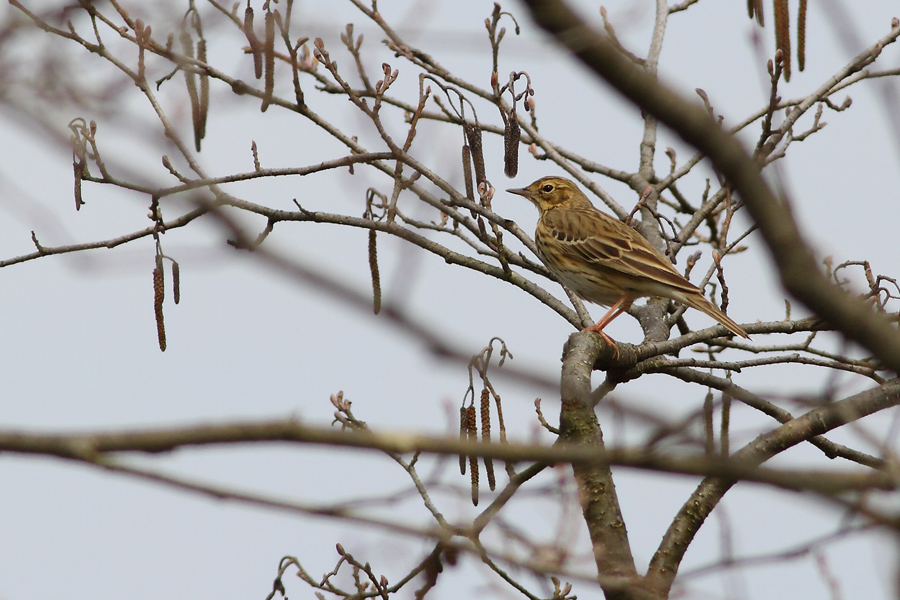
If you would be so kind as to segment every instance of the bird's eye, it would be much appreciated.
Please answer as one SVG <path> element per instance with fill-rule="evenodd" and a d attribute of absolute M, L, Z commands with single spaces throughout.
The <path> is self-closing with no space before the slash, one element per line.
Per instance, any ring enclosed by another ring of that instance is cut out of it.
<path fill-rule="evenodd" d="M 554 188 L 552 184 L 545 184 L 541 189 L 543 192 L 547 193 L 551 192 Z"/>

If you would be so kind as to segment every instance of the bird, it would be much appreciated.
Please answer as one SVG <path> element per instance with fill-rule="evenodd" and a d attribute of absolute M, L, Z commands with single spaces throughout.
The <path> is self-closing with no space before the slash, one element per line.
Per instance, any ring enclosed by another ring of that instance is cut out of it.
<path fill-rule="evenodd" d="M 560 283 L 583 299 L 610 309 L 595 325 L 583 329 L 597 333 L 618 353 L 618 345 L 602 330 L 615 318 L 629 309 L 635 300 L 645 297 L 661 297 L 674 300 L 707 314 L 734 334 L 750 339 L 746 331 L 704 297 L 702 292 L 678 272 L 667 258 L 654 248 L 645 237 L 624 223 L 597 209 L 574 182 L 562 177 L 550 176 L 539 179 L 526 187 L 507 189 L 509 193 L 525 197 L 537 207 L 540 213 L 535 232 L 535 243 L 539 257 Z"/>

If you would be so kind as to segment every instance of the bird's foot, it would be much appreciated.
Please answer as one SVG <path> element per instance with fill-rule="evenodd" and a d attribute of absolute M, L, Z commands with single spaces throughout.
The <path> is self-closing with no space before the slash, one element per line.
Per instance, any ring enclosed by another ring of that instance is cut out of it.
<path fill-rule="evenodd" d="M 613 350 L 616 357 L 619 355 L 619 350 L 617 345 L 615 341 L 605 333 L 602 329 L 605 324 L 598 323 L 582 330 L 583 331 L 587 331 L 599 334 L 606 344 L 610 346 Z"/>

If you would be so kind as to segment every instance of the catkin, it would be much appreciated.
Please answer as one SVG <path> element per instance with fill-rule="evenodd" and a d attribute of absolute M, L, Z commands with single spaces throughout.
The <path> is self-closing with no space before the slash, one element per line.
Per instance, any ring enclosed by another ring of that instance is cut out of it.
<path fill-rule="evenodd" d="M 803 71 L 805 67 L 805 36 L 806 22 L 807 0 L 800 0 L 798 14 L 797 39 L 797 59 L 799 71 Z"/>
<path fill-rule="evenodd" d="M 207 120 L 209 104 L 209 76 L 205 68 L 200 75 L 200 91 L 199 95 L 200 115 L 199 123 L 197 129 L 200 131 L 194 135 L 198 135 L 197 146 L 199 151 L 199 140 L 205 138 Z M 197 45 L 197 56 L 199 61 L 205 64 L 207 63 L 206 40 L 200 39 Z"/>
<path fill-rule="evenodd" d="M 480 404 L 480 415 L 482 423 L 481 429 L 482 439 L 485 441 L 489 441 L 491 436 L 490 431 L 490 396 L 488 388 L 484 387 L 481 393 Z"/>
<path fill-rule="evenodd" d="M 261 79 L 263 72 L 262 47 L 255 35 L 254 26 L 254 13 L 252 7 L 248 5 L 245 11 L 243 26 L 244 32 L 249 44 L 253 57 L 255 79 Z"/>
<path fill-rule="evenodd" d="M 80 208 L 84 203 L 82 193 L 82 182 L 86 164 L 83 158 L 73 161 L 74 177 L 74 194 L 76 211 L 80 210 Z"/>
<path fill-rule="evenodd" d="M 472 501 L 474 506 L 478 506 L 479 492 L 479 471 L 477 459 L 476 455 L 469 455 L 469 465 L 471 478 L 472 496 Z M 473 403 L 467 409 L 467 439 L 475 442 L 477 433 L 476 411 Z"/>
<path fill-rule="evenodd" d="M 764 16 L 763 11 L 762 0 L 747 0 L 748 15 L 751 19 L 755 17 L 760 27 L 764 26 Z"/>
<path fill-rule="evenodd" d="M 462 148 L 462 156 L 464 180 L 465 184 L 466 196 L 469 200 L 473 202 L 475 201 L 473 180 L 472 179 L 472 165 L 470 147 L 465 143 Z"/>
<path fill-rule="evenodd" d="M 703 415 L 705 447 L 705 455 L 712 455 L 715 451 L 715 436 L 713 416 L 713 395 L 710 387 L 704 399 L 703 410 Z"/>
<path fill-rule="evenodd" d="M 267 12 L 265 18 L 265 43 L 264 48 L 265 70 L 265 83 L 264 94 L 261 111 L 265 112 L 271 102 L 274 89 L 274 80 L 275 58 L 274 46 L 275 34 L 275 21 L 273 12 Z"/>
<path fill-rule="evenodd" d="M 509 178 L 513 178 L 517 175 L 518 165 L 518 149 L 520 141 L 521 133 L 517 118 L 516 111 L 514 110 L 510 113 L 504 134 L 504 173 Z"/>
<path fill-rule="evenodd" d="M 377 258 L 377 250 L 376 233 L 375 229 L 370 229 L 368 235 L 368 254 L 373 290 L 373 305 L 374 313 L 379 314 L 381 307 L 381 298 L 382 300 L 379 268 Z"/>
<path fill-rule="evenodd" d="M 159 348 L 163 353 L 166 349 L 166 338 L 163 313 L 164 287 L 164 274 L 162 269 L 158 263 L 153 272 L 154 302 L 154 310 L 157 329 Z"/>
<path fill-rule="evenodd" d="M 732 401 L 732 396 L 728 393 L 723 393 L 721 403 L 720 452 L 724 457 L 728 457 L 730 453 L 729 447 L 730 429 L 730 421 Z"/>
<path fill-rule="evenodd" d="M 461 442 L 465 441 L 468 437 L 467 424 L 468 421 L 467 416 L 467 410 L 465 406 L 460 406 L 460 421 L 459 438 Z M 465 454 L 460 453 L 459 458 L 460 475 L 466 475 L 466 470 L 467 458 Z"/>
<path fill-rule="evenodd" d="M 481 394 L 480 416 L 481 418 L 481 434 L 483 442 L 489 443 L 491 438 L 490 425 L 490 396 L 488 388 L 484 387 Z M 485 456 L 484 461 L 486 473 L 490 490 L 494 492 L 496 485 L 496 480 L 494 471 L 492 458 Z"/>
<path fill-rule="evenodd" d="M 179 305 L 180 299 L 180 267 L 177 262 L 173 261 L 172 264 L 172 273 L 173 295 L 174 303 Z"/>
<path fill-rule="evenodd" d="M 190 100 L 195 147 L 199 153 L 202 136 L 200 134 L 201 110 L 199 96 L 195 76 L 192 65 L 185 63 L 182 68 L 185 77 L 186 85 Z M 182 31 L 180 38 L 184 55 L 191 59 L 194 58 L 193 40 L 187 31 Z"/>
<path fill-rule="evenodd" d="M 486 181 L 484 160 L 483 155 L 482 132 L 478 125 L 466 124 L 464 129 L 469 145 L 474 167 L 476 185 Z"/>
<path fill-rule="evenodd" d="M 788 0 L 774 0 L 775 25 L 776 33 L 776 47 L 782 51 L 783 55 L 784 78 L 786 82 L 790 80 L 791 71 L 790 66 L 790 52 L 791 54 Z"/>

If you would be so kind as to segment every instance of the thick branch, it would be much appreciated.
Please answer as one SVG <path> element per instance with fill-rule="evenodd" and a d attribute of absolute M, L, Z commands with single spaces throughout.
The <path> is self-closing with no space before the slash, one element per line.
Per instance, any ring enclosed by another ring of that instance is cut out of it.
<path fill-rule="evenodd" d="M 619 505 L 609 464 L 576 464 L 572 466 L 578 485 L 583 514 L 587 525 L 602 586 L 607 598 L 635 598 L 633 586 L 637 576 L 624 522 Z M 591 371 L 603 346 L 597 343 L 599 337 L 583 332 L 572 335 L 564 348 L 561 384 L 560 442 L 567 445 L 590 448 L 600 455 L 604 452 L 603 436 L 591 400 Z"/>
<path fill-rule="evenodd" d="M 760 436 L 733 455 L 733 459 L 748 465 L 759 465 L 788 448 L 900 402 L 900 380 L 894 379 L 886 384 L 849 397 L 829 405 L 812 410 L 772 431 Z M 702 524 L 722 497 L 736 481 L 729 479 L 711 477 L 704 479 L 676 516 L 651 562 L 647 577 L 654 589 L 666 590 L 670 589 L 685 551 Z"/>

